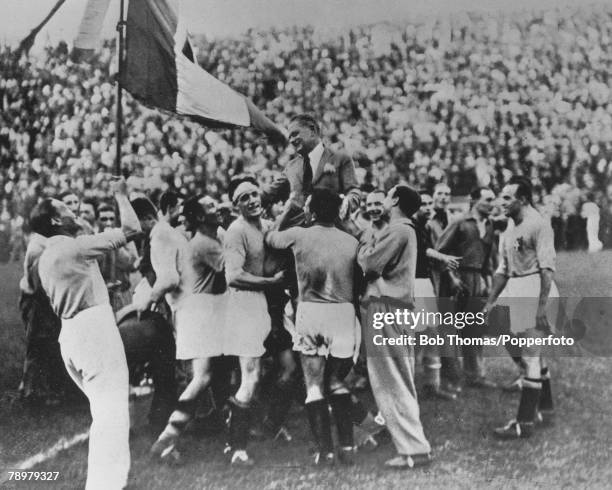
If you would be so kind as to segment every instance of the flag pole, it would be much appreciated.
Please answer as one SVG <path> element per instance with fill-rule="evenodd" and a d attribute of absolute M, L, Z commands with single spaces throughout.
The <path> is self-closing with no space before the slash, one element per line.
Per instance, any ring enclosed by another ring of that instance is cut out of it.
<path fill-rule="evenodd" d="M 123 49 L 125 32 L 124 5 L 124 0 L 120 0 L 120 13 L 117 25 L 118 39 L 117 58 L 118 62 L 117 83 L 116 112 L 116 143 L 115 176 L 121 176 L 121 158 L 123 118 L 122 107 L 122 82 L 124 63 L 124 56 Z M 117 269 L 117 251 L 113 250 L 110 255 L 109 280 L 107 284 L 112 299 L 118 285 L 116 273 Z"/>
<path fill-rule="evenodd" d="M 37 35 L 65 2 L 65 0 L 58 0 L 54 6 L 45 18 L 35 27 L 31 31 L 20 43 L 18 47 L 16 53 L 19 58 L 24 51 L 27 55 L 34 44 L 35 39 Z"/>
<path fill-rule="evenodd" d="M 117 85 L 116 110 L 116 148 L 115 169 L 115 173 L 117 176 L 121 175 L 121 157 L 123 120 L 122 105 L 122 81 L 124 65 L 124 47 L 125 27 L 126 23 L 124 17 L 124 0 L 120 0 L 120 14 L 116 29 L 118 33 L 118 43 L 117 56 L 118 62 Z"/>

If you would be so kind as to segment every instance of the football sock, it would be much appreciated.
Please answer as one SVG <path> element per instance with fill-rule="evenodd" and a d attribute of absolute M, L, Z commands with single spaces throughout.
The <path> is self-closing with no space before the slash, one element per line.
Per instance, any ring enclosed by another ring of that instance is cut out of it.
<path fill-rule="evenodd" d="M 164 432 L 174 433 L 176 435 L 182 433 L 187 425 L 194 417 L 197 404 L 197 400 L 179 400 L 174 411 L 171 415 L 166 429 Z"/>
<path fill-rule="evenodd" d="M 316 400 L 305 405 L 313 438 L 318 451 L 322 453 L 328 453 L 333 451 L 333 445 L 331 431 L 331 424 L 328 406 L 326 400 Z"/>
<path fill-rule="evenodd" d="M 539 410 L 554 410 L 551 387 L 550 373 L 548 368 L 543 368 L 541 371 L 541 376 L 542 388 L 539 401 Z"/>
<path fill-rule="evenodd" d="M 363 404 L 357 397 L 353 395 L 349 395 L 351 403 L 349 413 L 351 421 L 356 425 L 359 425 L 365 420 L 369 413 Z"/>
<path fill-rule="evenodd" d="M 351 395 L 347 393 L 342 394 L 332 394 L 329 398 L 336 425 L 338 436 L 338 442 L 341 447 L 353 447 L 354 443 L 353 436 L 353 423 L 350 417 L 352 406 Z"/>
<path fill-rule="evenodd" d="M 517 420 L 520 423 L 534 423 L 537 408 L 540 397 L 542 382 L 538 379 L 525 378 L 525 381 L 523 385 L 518 411 Z"/>
<path fill-rule="evenodd" d="M 239 402 L 232 396 L 229 400 L 231 413 L 230 412 L 229 425 L 229 444 L 234 451 L 239 450 L 246 450 L 248 435 L 250 420 L 250 409 L 249 405 Z"/>
<path fill-rule="evenodd" d="M 289 383 L 276 383 L 271 391 L 271 401 L 268 412 L 267 420 L 272 430 L 278 430 L 284 423 L 291 408 L 293 396 L 293 386 Z"/>

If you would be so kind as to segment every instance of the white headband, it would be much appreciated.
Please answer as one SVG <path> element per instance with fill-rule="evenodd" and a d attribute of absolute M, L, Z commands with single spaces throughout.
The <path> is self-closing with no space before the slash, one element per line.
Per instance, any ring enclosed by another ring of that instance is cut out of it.
<path fill-rule="evenodd" d="M 248 193 L 255 191 L 259 192 L 259 188 L 251 182 L 246 181 L 239 184 L 236 188 L 234 192 L 233 198 L 233 202 L 235 205 L 243 194 Z"/>

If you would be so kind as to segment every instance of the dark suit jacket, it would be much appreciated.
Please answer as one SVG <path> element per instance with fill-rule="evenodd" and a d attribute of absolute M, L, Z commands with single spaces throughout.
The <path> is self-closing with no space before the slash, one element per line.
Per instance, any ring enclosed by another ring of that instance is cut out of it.
<path fill-rule="evenodd" d="M 434 285 L 434 290 L 437 296 L 445 297 L 450 296 L 450 279 L 446 270 L 446 266 L 441 261 L 431 260 L 431 267 L 432 281 Z M 435 216 L 427 222 L 427 226 L 431 235 L 431 242 L 435 245 L 446 227 L 443 227 L 441 221 Z M 445 211 L 448 223 L 451 223 L 451 216 L 449 212 Z"/>
<path fill-rule="evenodd" d="M 290 193 L 294 193 L 291 210 L 282 218 L 280 229 L 303 224 L 304 220 L 303 206 L 309 194 L 303 189 L 303 159 L 300 155 L 287 164 L 283 176 L 275 181 L 263 194 L 264 205 L 286 200 Z M 327 188 L 340 194 L 359 193 L 358 184 L 355 173 L 355 166 L 350 156 L 341 152 L 335 152 L 325 147 L 313 179 L 312 188 Z"/>

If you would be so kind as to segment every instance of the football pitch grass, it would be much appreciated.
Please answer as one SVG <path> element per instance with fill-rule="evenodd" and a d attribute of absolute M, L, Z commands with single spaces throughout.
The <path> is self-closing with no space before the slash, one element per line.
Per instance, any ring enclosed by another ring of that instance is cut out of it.
<path fill-rule="evenodd" d="M 502 442 L 493 439 L 490 430 L 515 415 L 519 396 L 496 390 L 483 391 L 467 388 L 456 403 L 421 399 L 421 417 L 435 457 L 433 464 L 425 469 L 394 472 L 383 469 L 381 464 L 393 454 L 393 445 L 386 444 L 371 452 L 358 453 L 356 466 L 319 469 L 310 467 L 308 453 L 310 440 L 305 413 L 295 406 L 288 424 L 294 439 L 289 443 L 267 441 L 250 443 L 249 451 L 258 464 L 249 470 L 230 468 L 222 454 L 224 439 L 222 435 L 208 437 L 195 433 L 187 434 L 182 442 L 184 463 L 181 467 L 169 467 L 150 460 L 147 454 L 155 436 L 140 428 L 131 440 L 132 465 L 129 488 L 149 489 L 194 488 L 335 488 L 496 488 L 549 488 L 570 487 L 609 488 L 612 480 L 612 378 L 612 358 L 553 358 L 551 365 L 557 418 L 555 427 L 538 430 L 529 440 Z M 0 382 L 0 471 L 15 469 L 17 463 L 51 447 L 63 438 L 68 439 L 87 430 L 90 421 L 86 405 L 57 407 L 37 410 L 24 408 L 15 398 L 24 350 L 23 329 L 17 308 L 19 264 L 0 264 L 0 357 L 3 366 Z M 595 254 L 577 253 L 559 253 L 557 281 L 562 296 L 610 296 L 612 289 L 612 251 Z M 58 471 L 59 476 L 56 482 L 7 482 L 6 488 L 83 488 L 86 475 L 87 443 L 81 443 L 34 467 L 35 471 Z M 497 382 L 508 382 L 515 374 L 513 364 L 507 356 L 487 359 L 488 373 Z"/>

